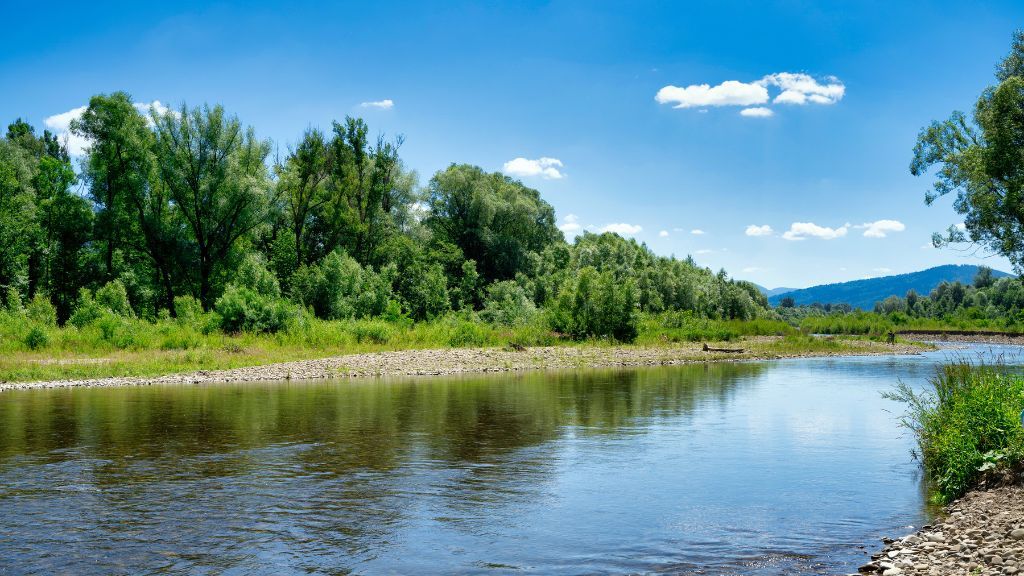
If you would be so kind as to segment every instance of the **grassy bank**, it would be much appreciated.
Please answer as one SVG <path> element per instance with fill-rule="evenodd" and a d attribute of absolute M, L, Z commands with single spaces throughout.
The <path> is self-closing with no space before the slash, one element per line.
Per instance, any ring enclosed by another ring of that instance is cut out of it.
<path fill-rule="evenodd" d="M 798 327 L 805 332 L 819 334 L 839 334 L 881 336 L 891 331 L 896 332 L 903 330 L 937 330 L 995 332 L 1017 332 L 1024 333 L 1024 325 L 1011 318 L 994 319 L 975 317 L 965 314 L 947 315 L 939 318 L 921 317 L 913 317 L 902 313 L 882 314 L 873 312 L 857 311 L 850 313 L 807 317 L 799 320 Z"/>
<path fill-rule="evenodd" d="M 1020 470 L 1024 461 L 1024 431 L 1019 417 L 1024 406 L 1024 377 L 1009 373 L 1004 367 L 977 365 L 961 362 L 945 366 L 931 379 L 929 389 L 918 393 L 903 383 L 889 396 L 908 405 L 903 423 L 915 432 L 919 447 L 919 457 L 934 487 L 936 501 L 947 502 L 962 495 L 987 477 Z"/>
<path fill-rule="evenodd" d="M 29 381 L 128 376 L 146 376 L 202 370 L 217 370 L 368 352 L 424 349 L 537 346 L 608 346 L 614 343 L 606 339 L 575 340 L 551 330 L 543 317 L 515 326 L 486 323 L 474 315 L 453 314 L 428 322 L 372 320 L 324 321 L 309 316 L 277 333 L 223 333 L 206 314 L 151 321 L 109 315 L 81 327 L 70 325 L 60 327 L 33 320 L 31 315 L 0 313 L 0 381 Z M 688 342 L 737 342 L 749 337 L 778 336 L 742 344 L 760 357 L 864 352 L 866 343 L 808 337 L 784 322 L 768 320 L 734 321 L 707 320 L 679 313 L 642 316 L 635 346 L 642 349 Z"/>

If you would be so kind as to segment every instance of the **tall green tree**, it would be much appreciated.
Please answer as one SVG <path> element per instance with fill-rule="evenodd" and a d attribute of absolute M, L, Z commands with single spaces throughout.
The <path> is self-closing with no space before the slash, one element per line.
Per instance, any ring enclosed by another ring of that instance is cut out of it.
<path fill-rule="evenodd" d="M 517 273 L 528 271 L 532 256 L 541 253 L 549 245 L 564 240 L 556 225 L 553 207 L 541 198 L 539 192 L 500 173 L 487 173 L 475 166 L 454 164 L 432 177 L 429 186 L 430 215 L 427 220 L 438 241 L 451 243 L 461 249 L 463 257 L 468 260 L 475 260 L 481 277 L 487 282 L 514 279 Z"/>
<path fill-rule="evenodd" d="M 0 139 L 0 289 L 5 295 L 11 287 L 23 296 L 28 296 L 29 268 L 29 259 L 39 233 L 38 218 L 32 181 L 34 169 L 34 161 L 23 149 L 6 139 Z"/>
<path fill-rule="evenodd" d="M 130 237 L 137 229 L 135 203 L 146 194 L 152 168 L 152 134 L 146 124 L 146 120 L 136 108 L 128 94 L 124 92 L 116 92 L 109 95 L 100 94 L 92 97 L 88 106 L 80 118 L 72 122 L 72 131 L 90 141 L 83 176 L 88 184 L 91 197 L 97 209 L 94 225 L 95 234 L 103 243 L 105 276 L 108 281 L 115 277 L 114 262 L 115 251 L 131 241 Z"/>
<path fill-rule="evenodd" d="M 270 149 L 270 143 L 257 139 L 252 128 L 244 129 L 237 117 L 228 117 L 221 106 L 188 109 L 184 104 L 178 112 L 153 113 L 156 130 L 155 149 L 160 178 L 174 204 L 191 231 L 190 259 L 194 262 L 198 296 L 204 308 L 209 309 L 215 301 L 214 283 L 217 275 L 225 272 L 225 266 L 233 249 L 261 223 L 269 199 L 270 187 L 265 161 Z"/>
<path fill-rule="evenodd" d="M 323 207 L 333 199 L 328 188 L 333 162 L 330 148 L 322 132 L 314 129 L 306 132 L 300 144 L 288 156 L 283 165 L 277 167 L 279 177 L 277 185 L 285 206 L 285 214 L 294 242 L 294 255 L 296 268 L 306 264 L 313 264 L 312 260 L 322 252 L 316 244 L 316 237 L 310 234 L 310 230 L 320 220 Z"/>
<path fill-rule="evenodd" d="M 996 67 L 997 84 L 986 89 L 978 99 L 971 119 L 961 112 L 954 112 L 947 120 L 932 123 L 919 134 L 910 168 L 912 174 L 920 176 L 937 166 L 936 180 L 925 198 L 929 205 L 942 195 L 955 194 L 954 209 L 965 218 L 963 229 L 952 225 L 945 234 L 934 234 L 934 245 L 970 241 L 1008 258 L 1018 273 L 1024 272 L 1024 31 L 1014 33 L 1010 54 Z"/>
<path fill-rule="evenodd" d="M 37 248 L 41 254 L 41 284 L 47 290 L 56 309 L 58 322 L 63 323 L 69 318 L 77 301 L 79 289 L 88 281 L 85 265 L 87 258 L 85 250 L 92 235 L 93 211 L 88 201 L 72 191 L 71 187 L 77 180 L 69 162 L 44 155 L 40 160 L 37 172 L 34 177 L 34 185 L 37 192 L 42 242 Z"/>

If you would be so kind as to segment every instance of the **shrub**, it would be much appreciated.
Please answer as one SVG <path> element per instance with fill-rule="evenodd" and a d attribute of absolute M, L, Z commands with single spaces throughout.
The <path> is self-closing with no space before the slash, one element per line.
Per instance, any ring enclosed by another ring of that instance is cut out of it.
<path fill-rule="evenodd" d="M 458 319 L 460 320 L 455 320 L 449 332 L 448 345 L 454 347 L 482 347 L 489 343 L 489 333 L 485 326 L 471 320 Z"/>
<path fill-rule="evenodd" d="M 631 280 L 617 281 L 613 275 L 607 272 L 600 273 L 592 267 L 582 269 L 563 284 L 552 308 L 550 318 L 552 328 L 578 339 L 589 337 L 610 337 L 623 342 L 633 342 L 638 334 L 638 310 L 637 295 Z"/>
<path fill-rule="evenodd" d="M 256 292 L 250 288 L 229 284 L 224 293 L 215 303 L 215 309 L 220 318 L 219 327 L 228 333 L 246 332 L 276 332 L 284 328 L 292 311 L 286 302 L 280 299 L 265 296 Z"/>
<path fill-rule="evenodd" d="M 903 421 L 917 436 L 921 459 L 926 472 L 937 488 L 939 501 L 949 501 L 970 490 L 985 473 L 1005 468 L 1019 468 L 1024 460 L 1024 430 L 1019 419 L 1024 405 L 1024 378 L 1009 373 L 999 366 L 973 366 L 965 361 L 944 366 L 931 381 L 931 390 L 923 393 L 917 392 L 907 385 L 901 384 L 886 397 L 906 403 L 908 408 Z"/>
<path fill-rule="evenodd" d="M 385 344 L 392 338 L 392 332 L 387 323 L 377 320 L 357 321 L 352 328 L 352 332 L 355 337 L 357 342 L 362 343 Z"/>
<path fill-rule="evenodd" d="M 502 281 L 494 283 L 487 287 L 487 295 L 484 307 L 479 316 L 487 322 L 509 326 L 516 326 L 528 323 L 536 314 L 536 307 L 523 288 L 513 281 Z"/>
<path fill-rule="evenodd" d="M 304 306 L 312 307 L 316 316 L 325 319 L 344 319 L 374 317 L 384 313 L 391 299 L 390 281 L 370 268 L 364 269 L 352 258 L 342 253 L 332 252 L 318 265 L 302 267 L 292 276 L 292 298 Z"/>
<path fill-rule="evenodd" d="M 56 326 L 57 320 L 56 309 L 47 297 L 38 292 L 25 308 L 25 312 L 26 316 L 30 321 L 43 326 Z"/>
<path fill-rule="evenodd" d="M 45 347 L 49 345 L 49 338 L 45 330 L 38 326 L 33 326 L 28 332 L 25 337 L 24 340 L 25 345 L 31 350 L 37 350 Z"/>
<path fill-rule="evenodd" d="M 131 317 L 134 315 L 130 304 L 127 291 L 123 283 L 119 280 L 115 279 L 96 290 L 95 297 L 96 303 L 116 315 L 123 317 Z"/>

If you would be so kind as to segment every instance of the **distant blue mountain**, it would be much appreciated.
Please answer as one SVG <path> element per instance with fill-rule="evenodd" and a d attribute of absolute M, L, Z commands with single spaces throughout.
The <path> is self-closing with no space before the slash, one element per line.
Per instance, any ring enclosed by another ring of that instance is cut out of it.
<path fill-rule="evenodd" d="M 767 297 L 771 297 L 777 294 L 788 292 L 795 290 L 794 288 L 781 287 L 777 288 L 770 289 L 753 282 L 750 282 Z"/>
<path fill-rule="evenodd" d="M 903 296 L 911 289 L 925 296 L 943 281 L 953 282 L 958 281 L 965 284 L 971 283 L 979 267 L 972 265 L 944 265 L 917 272 L 832 284 L 822 285 L 768 295 L 770 304 L 777 305 L 783 298 L 792 297 L 796 305 L 806 305 L 815 303 L 828 304 L 846 303 L 853 307 L 868 310 L 873 309 L 875 303 L 893 295 Z M 993 270 L 993 276 L 997 278 L 1012 276 L 1005 272 Z"/>

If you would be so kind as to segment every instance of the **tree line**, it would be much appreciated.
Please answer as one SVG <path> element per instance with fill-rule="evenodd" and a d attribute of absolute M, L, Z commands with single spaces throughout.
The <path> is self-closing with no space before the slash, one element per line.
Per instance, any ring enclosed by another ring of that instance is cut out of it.
<path fill-rule="evenodd" d="M 512 324 L 542 319 L 553 331 L 579 338 L 594 336 L 630 340 L 636 336 L 638 314 L 677 310 L 712 319 L 746 319 L 769 313 L 766 299 L 755 286 L 697 266 L 693 260 L 656 256 L 644 245 L 612 234 L 585 233 L 570 244 L 557 227 L 554 210 L 537 191 L 510 177 L 465 164 L 453 164 L 433 175 L 425 186 L 401 161 L 402 138 L 371 137 L 368 125 L 358 117 L 332 123 L 330 130 L 308 129 L 283 158 L 270 159 L 272 145 L 218 105 L 140 112 L 127 92 L 95 95 L 70 130 L 90 143 L 77 168 L 58 138 L 19 119 L 10 124 L 0 143 L 0 296 L 6 309 L 15 310 L 30 302 L 49 302 L 59 324 L 85 325 L 97 316 L 97 309 L 154 320 L 178 316 L 184 309 L 214 312 L 222 330 L 274 332 L 306 314 L 327 320 L 359 318 L 423 321 L 454 313 L 473 315 L 483 321 Z"/>

